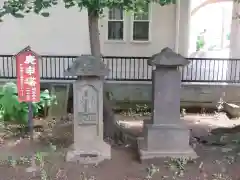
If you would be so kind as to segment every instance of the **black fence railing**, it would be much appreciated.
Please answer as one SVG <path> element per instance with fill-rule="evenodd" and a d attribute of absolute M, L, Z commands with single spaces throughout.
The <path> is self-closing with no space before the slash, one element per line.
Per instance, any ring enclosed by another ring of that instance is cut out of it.
<path fill-rule="evenodd" d="M 190 62 L 186 67 L 182 68 L 182 81 L 197 82 L 217 82 L 236 83 L 240 83 L 240 59 L 230 59 L 210 58 L 187 58 Z"/>
<path fill-rule="evenodd" d="M 236 83 L 240 83 L 240 59 L 224 59 L 216 58 L 212 59 L 206 58 L 187 58 L 191 62 L 187 66 L 180 68 L 182 75 L 182 82 L 217 82 Z M 106 78 L 107 80 L 124 81 L 151 81 L 152 71 L 153 67 L 147 64 L 148 57 L 117 57 L 109 56 L 107 57 L 103 57 L 103 61 L 107 66 L 111 70 L 109 74 Z M 77 77 L 64 76 L 65 70 L 71 66 L 73 62 L 76 58 L 76 56 L 43 56 L 39 62 L 40 70 L 40 75 L 42 79 L 49 80 L 73 80 Z M 9 79 L 16 79 L 16 61 L 13 56 L 9 55 L 0 55 L 0 78 Z"/>

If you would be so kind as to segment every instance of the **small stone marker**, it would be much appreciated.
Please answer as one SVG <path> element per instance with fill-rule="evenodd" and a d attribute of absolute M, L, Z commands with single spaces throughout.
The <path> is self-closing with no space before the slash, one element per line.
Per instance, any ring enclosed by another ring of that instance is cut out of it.
<path fill-rule="evenodd" d="M 180 118 L 180 99 L 181 77 L 181 73 L 178 69 L 179 66 L 186 66 L 189 62 L 185 58 L 168 48 L 164 48 L 161 52 L 151 57 L 149 61 L 149 65 L 156 66 L 156 68 L 152 73 L 152 82 L 153 90 L 152 94 L 153 98 L 152 100 L 153 104 L 152 120 L 150 123 L 146 121 L 143 128 L 144 139 L 139 139 L 138 143 L 140 158 L 141 160 L 150 159 L 161 157 L 186 158 L 196 158 L 197 156 L 193 149 L 189 146 L 189 136 L 190 132 Z"/>
<path fill-rule="evenodd" d="M 87 164 L 92 163 L 96 164 L 106 159 L 111 159 L 111 148 L 108 144 L 103 141 L 103 82 L 104 76 L 108 75 L 108 70 L 105 65 L 100 59 L 90 55 L 82 55 L 76 59 L 72 66 L 65 74 L 67 76 L 77 76 L 78 80 L 75 81 L 73 85 L 74 105 L 74 142 L 73 149 L 68 152 L 66 158 L 67 161 L 76 161 L 83 164 Z"/>

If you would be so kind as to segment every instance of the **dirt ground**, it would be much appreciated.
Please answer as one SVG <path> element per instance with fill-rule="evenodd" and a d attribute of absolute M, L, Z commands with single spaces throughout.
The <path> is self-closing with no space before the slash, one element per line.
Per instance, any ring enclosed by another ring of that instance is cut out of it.
<path fill-rule="evenodd" d="M 194 142 L 193 141 L 195 151 L 198 153 L 199 158 L 193 161 L 186 161 L 179 159 L 157 159 L 141 163 L 139 162 L 137 153 L 127 146 L 125 145 L 113 145 L 112 150 L 112 159 L 104 162 L 96 166 L 92 165 L 81 165 L 74 163 L 68 163 L 64 161 L 64 153 L 67 149 L 60 149 L 61 153 L 54 153 L 45 158 L 44 168 L 46 171 L 49 179 L 74 180 L 94 180 L 142 180 L 147 179 L 160 180 L 164 179 L 169 180 L 175 179 L 184 180 L 240 180 L 240 140 L 240 134 L 235 132 L 233 133 L 226 132 L 222 130 L 215 135 L 208 136 L 209 130 L 221 127 L 231 127 L 240 124 L 239 120 L 226 120 L 224 114 L 218 117 L 210 115 L 205 116 L 197 115 L 187 115 L 184 119 L 190 129 L 192 129 L 192 136 L 200 138 Z M 13 167 L 8 163 L 4 162 L 0 167 L 0 180 L 16 180 L 41 179 L 41 175 L 38 173 L 26 172 L 26 168 L 29 165 L 17 165 Z M 141 119 L 139 121 L 131 124 L 131 121 L 128 125 L 133 129 L 141 131 Z M 6 148 L 2 146 L 0 149 L 1 153 L 1 156 L 5 156 Z M 207 143 L 202 143 L 198 140 L 207 136 Z M 223 144 L 213 144 L 214 142 L 219 141 Z M 120 118 L 128 119 L 124 117 L 117 117 Z M 21 151 L 25 151 L 25 149 L 21 149 Z M 21 145 L 25 148 L 27 146 Z M 18 150 L 16 147 L 14 151 Z M 84 172 L 85 177 L 82 176 Z M 126 120 L 125 123 L 130 121 Z"/>

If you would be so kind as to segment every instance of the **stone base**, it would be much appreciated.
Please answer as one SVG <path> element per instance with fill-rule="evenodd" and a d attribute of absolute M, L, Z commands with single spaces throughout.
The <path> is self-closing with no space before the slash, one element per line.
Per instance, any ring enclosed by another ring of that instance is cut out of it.
<path fill-rule="evenodd" d="M 167 157 L 176 158 L 190 158 L 194 159 L 198 157 L 194 150 L 190 147 L 189 142 L 189 130 L 183 126 L 177 125 L 158 125 L 146 124 L 144 127 L 143 134 L 144 132 L 144 138 L 142 138 L 138 139 L 138 146 L 140 158 L 142 160 L 157 158 Z"/>
<path fill-rule="evenodd" d="M 189 146 L 187 150 L 186 148 L 185 151 L 178 151 L 177 148 L 174 152 L 173 150 L 171 151 L 152 150 L 146 150 L 140 148 L 142 147 L 139 147 L 139 153 L 141 161 L 149 159 L 160 158 L 164 158 L 168 157 L 173 158 L 187 158 L 196 159 L 198 157 L 195 151 Z M 138 144 L 140 144 L 142 143 L 140 142 L 145 140 L 140 140 L 139 139 Z"/>
<path fill-rule="evenodd" d="M 111 159 L 111 146 L 103 141 L 100 142 L 88 143 L 87 142 L 77 146 L 75 145 L 73 145 L 67 153 L 66 156 L 66 161 L 69 162 L 77 162 L 81 164 L 97 164 L 107 159 Z"/>

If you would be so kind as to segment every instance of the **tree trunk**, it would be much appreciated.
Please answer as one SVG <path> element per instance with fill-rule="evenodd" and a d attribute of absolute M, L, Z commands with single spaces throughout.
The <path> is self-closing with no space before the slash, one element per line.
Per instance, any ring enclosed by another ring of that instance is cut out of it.
<path fill-rule="evenodd" d="M 92 11 L 88 10 L 88 15 L 89 31 L 90 45 L 91 51 L 91 55 L 95 56 L 96 57 L 101 57 L 100 40 L 99 36 L 99 32 L 98 23 L 99 17 L 97 13 L 97 12 Z"/>
<path fill-rule="evenodd" d="M 89 32 L 90 41 L 91 55 L 92 55 L 96 57 L 101 57 L 100 41 L 99 34 L 100 36 L 98 25 L 99 16 L 98 16 L 97 12 L 95 12 L 88 10 L 88 14 Z M 113 134 L 114 135 L 116 130 L 115 123 L 114 114 L 111 103 L 108 99 L 107 100 L 106 94 L 104 91 L 103 98 L 103 113 L 104 119 L 103 117 L 104 123 L 104 138 L 113 138 Z"/>

